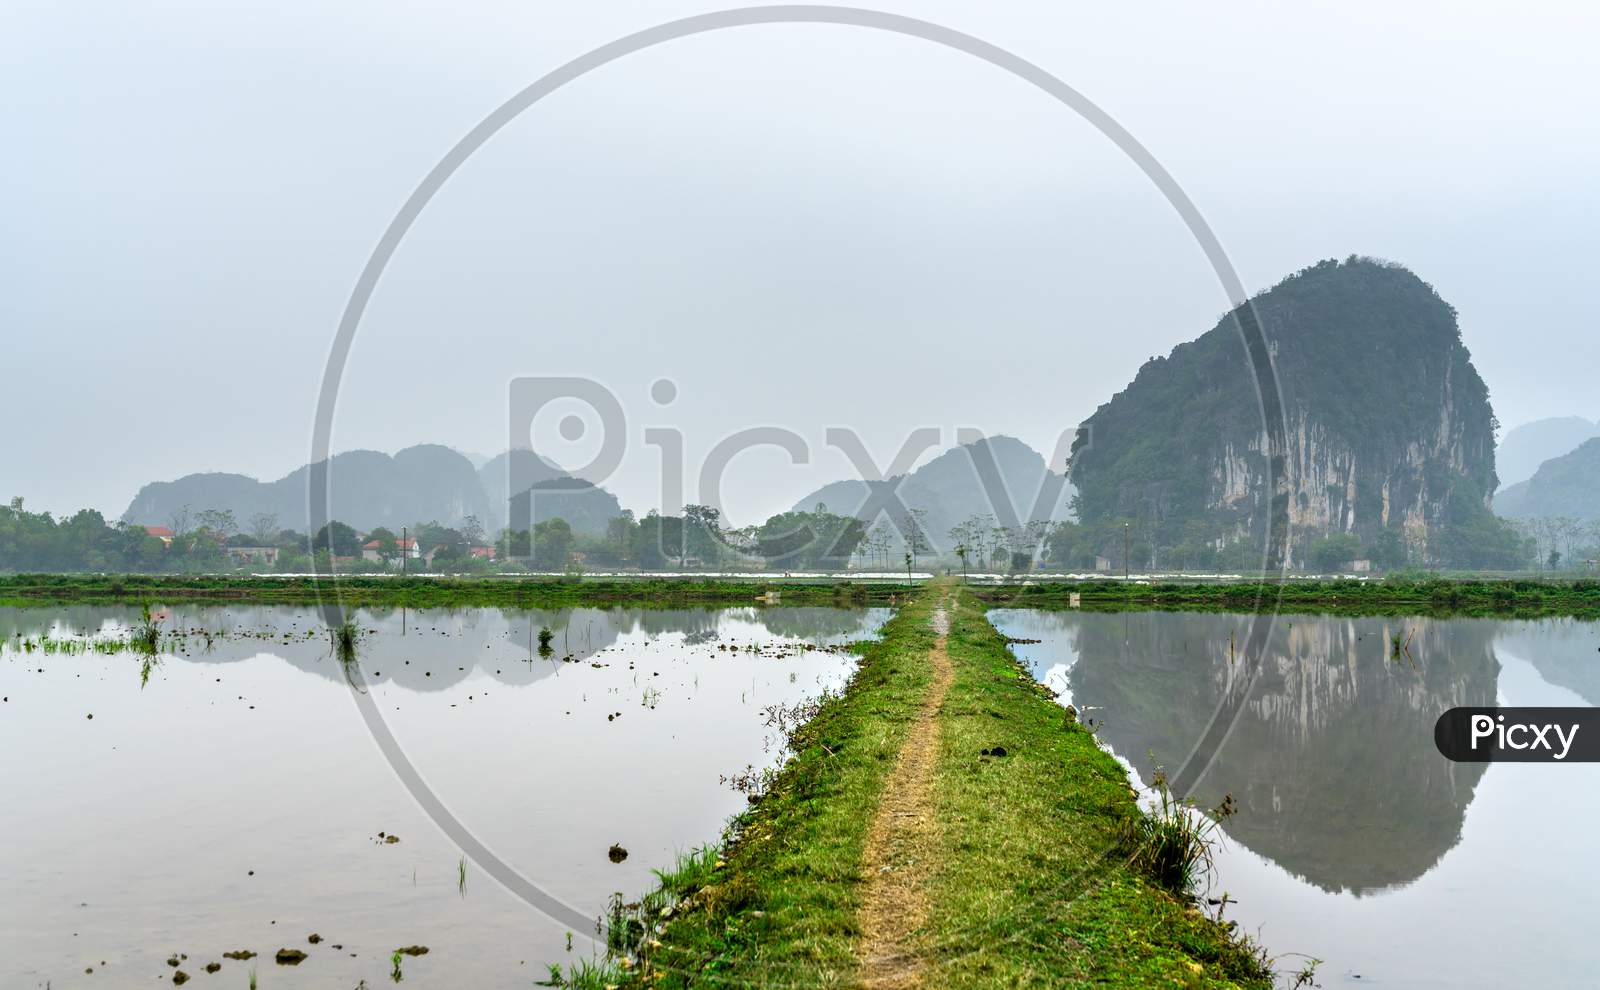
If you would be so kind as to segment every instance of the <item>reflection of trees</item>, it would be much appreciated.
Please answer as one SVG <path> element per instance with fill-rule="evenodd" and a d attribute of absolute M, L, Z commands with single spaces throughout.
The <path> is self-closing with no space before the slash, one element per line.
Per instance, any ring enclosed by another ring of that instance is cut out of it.
<path fill-rule="evenodd" d="M 1451 764 L 1436 752 L 1431 732 L 1438 715 L 1450 707 L 1494 704 L 1497 666 L 1492 647 L 1495 623 L 1470 620 L 1306 618 L 1297 616 L 1276 621 L 1262 673 L 1237 724 L 1192 797 L 1207 807 L 1231 792 L 1241 812 L 1225 826 L 1228 836 L 1324 889 L 1359 891 L 1412 881 L 1427 871 L 1458 841 L 1464 813 L 1485 766 Z M 1100 736 L 1148 779 L 1156 761 L 1174 771 L 1201 736 L 1231 678 L 1244 676 L 1244 660 L 1233 651 L 1246 635 L 1248 620 L 1237 616 L 1140 614 L 1129 616 L 1083 615 L 1070 682 L 1075 700 L 1102 708 Z M 1391 659 L 1393 636 L 1409 640 L 1413 661 Z"/>
<path fill-rule="evenodd" d="M 562 608 L 556 610 L 463 608 L 405 609 L 384 607 L 354 611 L 352 618 L 363 631 L 376 629 L 376 635 L 364 636 L 357 654 L 364 674 L 416 691 L 437 691 L 461 682 L 478 670 L 508 685 L 528 684 L 557 672 L 565 656 L 581 662 L 615 645 L 621 636 L 641 633 L 649 637 L 680 635 L 691 645 L 715 640 L 726 617 L 764 624 L 775 635 L 807 638 L 862 635 L 878 627 L 887 611 L 837 608 L 735 609 Z M 197 635 L 176 643 L 180 661 L 225 664 L 270 654 L 303 671 L 344 684 L 344 671 L 331 655 L 329 636 L 319 611 L 310 607 L 185 605 L 172 608 L 163 625 L 164 632 L 210 631 L 215 637 L 208 647 Z M 62 607 L 0 609 L 0 630 L 8 641 L 16 635 L 35 638 L 59 625 L 63 634 L 92 637 L 108 625 L 125 630 L 139 619 L 139 609 L 126 606 L 79 605 Z M 537 656 L 538 631 L 547 627 L 554 633 L 552 659 Z"/>
<path fill-rule="evenodd" d="M 133 607 L 108 608 L 104 606 L 79 604 L 73 605 L 44 607 L 0 607 L 0 641 L 8 641 L 20 636 L 24 638 L 38 638 L 58 626 L 63 634 L 78 636 L 95 636 L 109 622 L 117 622 L 124 629 L 140 618 L 139 608 Z"/>
<path fill-rule="evenodd" d="M 763 625 L 770 634 L 815 642 L 825 639 L 843 640 L 867 635 L 875 631 L 887 617 L 887 610 L 872 610 L 826 607 L 770 607 L 759 609 L 741 610 L 741 614 Z"/>

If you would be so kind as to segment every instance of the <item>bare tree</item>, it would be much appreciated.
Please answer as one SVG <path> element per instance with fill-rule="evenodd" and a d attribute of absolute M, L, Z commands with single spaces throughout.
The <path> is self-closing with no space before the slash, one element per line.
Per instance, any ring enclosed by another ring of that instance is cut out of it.
<path fill-rule="evenodd" d="M 1030 556 L 1030 563 L 1036 563 L 1042 558 L 1044 545 L 1049 538 L 1055 524 L 1048 520 L 1031 520 L 1024 525 L 1024 537 L 1026 545 L 1026 550 Z"/>
<path fill-rule="evenodd" d="M 225 539 L 230 538 L 237 530 L 237 522 L 231 509 L 207 509 L 197 513 L 196 520 L 198 526 Z"/>
<path fill-rule="evenodd" d="M 191 507 L 186 504 L 171 511 L 168 517 L 168 527 L 173 533 L 175 539 L 183 537 L 190 531 Z"/>
<path fill-rule="evenodd" d="M 948 535 L 953 545 L 952 549 L 962 564 L 963 581 L 967 579 L 969 557 L 975 553 L 980 537 L 974 522 L 977 517 L 972 517 L 950 529 Z"/>
<path fill-rule="evenodd" d="M 907 515 L 901 522 L 902 537 L 910 563 L 914 567 L 918 554 L 925 555 L 932 550 L 926 532 L 925 524 L 927 509 L 909 509 Z"/>
<path fill-rule="evenodd" d="M 873 526 L 869 532 L 868 537 L 874 564 L 881 566 L 885 570 L 890 569 L 890 561 L 889 554 L 894 542 L 893 537 L 885 523 L 880 521 Z"/>
<path fill-rule="evenodd" d="M 280 531 L 278 517 L 275 513 L 261 512 L 252 515 L 248 521 L 250 535 L 257 545 L 267 545 L 276 539 Z"/>

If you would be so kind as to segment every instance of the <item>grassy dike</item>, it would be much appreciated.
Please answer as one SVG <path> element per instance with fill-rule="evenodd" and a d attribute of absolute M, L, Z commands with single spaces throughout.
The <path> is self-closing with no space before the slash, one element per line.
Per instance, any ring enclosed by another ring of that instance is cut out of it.
<path fill-rule="evenodd" d="M 861 666 L 843 695 L 829 701 L 792 739 L 794 754 L 756 805 L 734 822 L 723 850 L 686 858 L 642 904 L 623 909 L 614 926 L 633 958 L 619 971 L 594 975 L 596 984 L 672 987 L 734 986 L 853 987 L 862 985 L 860 915 L 864 893 L 863 854 L 882 794 L 930 685 L 931 616 L 942 603 L 950 620 L 946 648 L 954 676 L 938 717 L 938 755 L 930 791 L 931 839 L 909 865 L 927 908 L 904 946 L 918 960 L 915 979 L 891 985 L 963 988 L 1010 986 L 1267 986 L 1270 980 L 1258 956 L 1221 926 L 1129 866 L 1117 840 L 1138 812 L 1120 767 L 1017 663 L 974 595 L 947 582 L 935 582 L 904 606 L 886 627 L 881 641 L 864 646 Z"/>

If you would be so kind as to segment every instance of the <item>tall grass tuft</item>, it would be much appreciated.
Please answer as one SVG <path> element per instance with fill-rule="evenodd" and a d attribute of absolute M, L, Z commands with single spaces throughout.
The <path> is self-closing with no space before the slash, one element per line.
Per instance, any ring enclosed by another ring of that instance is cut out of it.
<path fill-rule="evenodd" d="M 1213 849 L 1220 839 L 1217 833 L 1220 822 L 1233 814 L 1236 809 L 1230 794 L 1208 814 L 1173 796 L 1164 772 L 1157 771 L 1153 786 L 1160 801 L 1149 810 L 1140 812 L 1124 824 L 1120 838 L 1122 846 L 1130 864 L 1148 877 L 1158 886 L 1180 897 L 1193 897 L 1199 884 L 1213 869 Z"/>

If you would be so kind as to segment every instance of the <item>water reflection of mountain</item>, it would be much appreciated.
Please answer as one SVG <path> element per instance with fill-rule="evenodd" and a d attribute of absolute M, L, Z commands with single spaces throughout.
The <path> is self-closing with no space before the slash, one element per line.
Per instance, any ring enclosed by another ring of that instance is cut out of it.
<path fill-rule="evenodd" d="M 680 636 L 689 644 L 715 641 L 728 619 L 747 623 L 774 636 L 809 640 L 852 639 L 873 633 L 887 616 L 887 610 L 818 607 L 777 609 L 718 609 L 574 608 L 539 610 L 469 608 L 423 610 L 390 608 L 360 609 L 353 617 L 363 631 L 362 670 L 369 678 L 418 691 L 444 690 L 478 671 L 506 685 L 528 684 L 558 672 L 565 658 L 583 662 L 614 646 L 622 636 Z M 326 680 L 343 683 L 344 673 L 331 656 L 326 628 L 315 608 L 280 606 L 180 606 L 164 611 L 161 626 L 171 632 L 191 632 L 174 655 L 187 662 L 228 664 L 268 653 Z M 139 610 L 127 607 L 73 606 L 34 609 L 0 608 L 0 631 L 6 639 L 37 637 L 56 628 L 63 635 L 90 636 L 124 630 L 139 618 Z M 538 633 L 545 627 L 552 632 L 550 657 L 539 656 Z M 208 646 L 199 629 L 215 634 Z"/>
<path fill-rule="evenodd" d="M 1485 766 L 1451 764 L 1436 753 L 1431 732 L 1438 715 L 1450 707 L 1494 704 L 1498 666 L 1493 650 L 1496 623 L 1472 620 L 1296 618 L 1277 620 L 1261 677 L 1249 697 L 1245 710 L 1193 796 L 1207 807 L 1231 792 L 1241 810 L 1225 827 L 1229 837 L 1323 889 L 1361 891 L 1410 882 L 1429 870 L 1459 840 L 1464 814 Z M 1246 634 L 1248 620 L 1235 615 L 1082 615 L 1077 638 L 1078 659 L 1068 678 L 1074 700 L 1101 708 L 1101 737 L 1148 779 L 1156 762 L 1175 770 L 1199 738 L 1231 679 L 1243 675 L 1244 664 L 1233 651 Z M 1409 641 L 1412 660 L 1392 658 L 1394 635 Z"/>
<path fill-rule="evenodd" d="M 1508 654 L 1527 660 L 1545 681 L 1575 692 L 1591 705 L 1600 705 L 1600 623 L 1576 619 L 1547 619 L 1534 622 L 1521 621 L 1503 623 L 1496 644 Z"/>
<path fill-rule="evenodd" d="M 736 610 L 733 614 L 748 621 L 760 623 L 770 634 L 818 644 L 836 644 L 859 638 L 877 629 L 888 619 L 891 611 L 885 608 L 859 609 L 824 607 L 771 607 L 762 609 L 748 608 Z M 864 612 L 868 621 L 863 622 Z"/>

